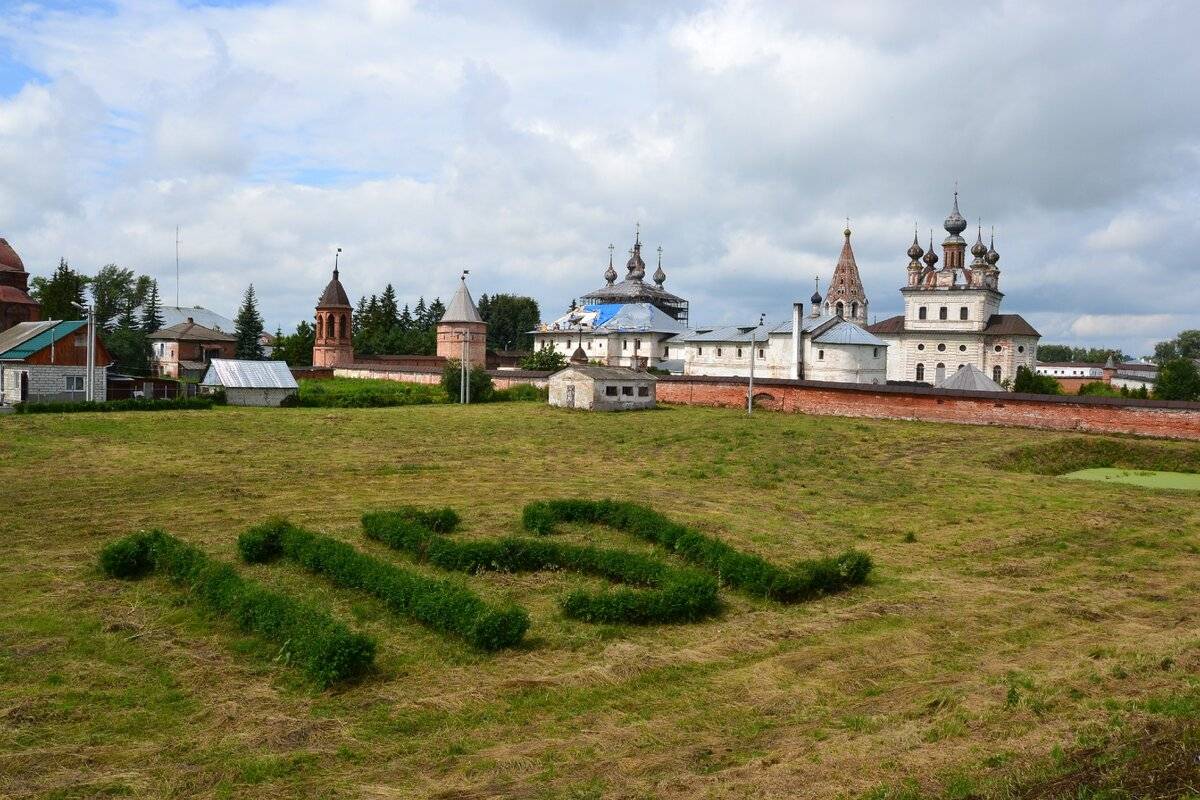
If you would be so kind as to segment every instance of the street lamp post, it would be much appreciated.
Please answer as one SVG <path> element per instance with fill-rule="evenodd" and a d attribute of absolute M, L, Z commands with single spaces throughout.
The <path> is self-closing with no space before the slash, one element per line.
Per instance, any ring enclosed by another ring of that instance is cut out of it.
<path fill-rule="evenodd" d="M 78 302 L 72 301 L 71 305 L 87 314 L 86 370 L 85 375 L 85 401 L 92 401 L 94 397 L 94 362 L 95 358 L 94 345 L 95 338 L 94 323 L 94 308 L 90 305 L 85 305 Z"/>
<path fill-rule="evenodd" d="M 752 415 L 753 407 L 753 396 L 754 372 L 756 356 L 756 336 L 757 328 L 762 326 L 765 320 L 765 313 L 760 315 L 760 320 L 757 326 L 752 329 L 750 342 L 751 346 L 750 367 L 747 407 L 747 412 L 748 416 Z"/>

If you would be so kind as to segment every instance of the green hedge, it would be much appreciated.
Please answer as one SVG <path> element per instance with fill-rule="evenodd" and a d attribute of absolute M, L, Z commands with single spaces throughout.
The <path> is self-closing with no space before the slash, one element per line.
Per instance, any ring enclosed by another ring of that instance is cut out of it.
<path fill-rule="evenodd" d="M 530 503 L 523 510 L 523 523 L 526 529 L 542 535 L 552 533 L 557 522 L 578 522 L 603 524 L 657 544 L 714 574 L 724 583 L 749 593 L 785 602 L 795 602 L 842 590 L 864 582 L 871 569 L 871 557 L 859 551 L 848 550 L 837 556 L 801 561 L 789 569 L 777 566 L 756 555 L 744 553 L 719 540 L 673 521 L 651 509 L 634 503 L 606 500 L 597 501 L 565 499 Z"/>
<path fill-rule="evenodd" d="M 349 378 L 337 378 L 317 379 L 302 378 L 298 383 L 298 392 L 287 399 L 284 406 L 356 408 L 385 407 L 445 403 L 448 399 L 444 391 L 436 385 L 418 384 L 379 379 Z"/>
<path fill-rule="evenodd" d="M 276 520 L 251 528 L 239 537 L 238 546 L 242 557 L 249 562 L 266 562 L 282 555 L 311 571 L 326 576 L 338 586 L 363 590 L 379 598 L 395 612 L 406 615 L 435 630 L 458 635 L 482 650 L 495 650 L 518 645 L 529 626 L 529 617 L 523 609 L 513 606 L 498 608 L 484 601 L 467 588 L 455 582 L 434 579 L 381 561 L 335 539 L 307 531 L 282 520 Z"/>
<path fill-rule="evenodd" d="M 321 610 L 242 578 L 230 565 L 214 561 L 197 548 L 161 531 L 137 533 L 109 544 L 100 553 L 100 568 L 111 577 L 135 579 L 152 572 L 161 573 L 174 583 L 187 589 L 187 597 L 219 615 L 231 618 L 243 629 L 279 644 L 285 660 L 298 664 L 311 679 L 322 686 L 353 678 L 365 672 L 373 664 L 375 645 L 371 638 L 353 632 Z"/>
<path fill-rule="evenodd" d="M 647 557 L 623 551 L 516 537 L 456 542 L 442 535 L 456 529 L 459 517 L 450 508 L 433 511 L 405 508 L 396 511 L 369 513 L 362 518 L 366 535 L 444 569 L 472 573 L 492 570 L 512 572 L 570 570 L 644 588 L 636 589 L 623 588 L 601 592 L 571 591 L 560 602 L 566 616 L 591 622 L 654 624 L 689 622 L 710 616 L 719 610 L 716 580 L 699 572 L 674 568 Z"/>
<path fill-rule="evenodd" d="M 214 406 L 214 399 L 207 397 L 183 397 L 172 399 L 135 398 L 109 401 L 47 402 L 28 402 L 15 404 L 16 413 L 36 414 L 49 413 L 144 411 L 192 410 L 209 409 Z"/>

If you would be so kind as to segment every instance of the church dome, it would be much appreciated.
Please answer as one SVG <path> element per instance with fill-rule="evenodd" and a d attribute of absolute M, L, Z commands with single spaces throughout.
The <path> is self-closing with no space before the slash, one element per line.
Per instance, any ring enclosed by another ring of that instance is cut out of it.
<path fill-rule="evenodd" d="M 818 292 L 814 292 L 810 299 L 810 303 L 815 306 L 819 305 L 822 301 L 822 297 Z"/>
<path fill-rule="evenodd" d="M 923 261 L 931 269 L 936 265 L 939 259 L 933 247 L 932 236 L 931 238 L 929 250 L 924 254 Z"/>
<path fill-rule="evenodd" d="M 5 239 L 0 238 L 0 271 L 25 272 L 25 269 L 22 260 L 16 252 Z"/>
<path fill-rule="evenodd" d="M 972 246 L 970 252 L 977 260 L 981 259 L 987 254 L 987 247 L 982 243 L 981 234 L 981 228 L 977 233 L 977 241 Z"/>
<path fill-rule="evenodd" d="M 923 249 L 919 244 L 916 233 L 914 231 L 914 239 L 907 251 L 907 255 L 914 261 L 920 259 L 924 253 Z"/>
<path fill-rule="evenodd" d="M 317 308 L 329 308 L 340 307 L 351 308 L 350 302 L 342 284 L 340 283 L 338 270 L 335 268 L 331 281 L 328 283 L 318 301 Z"/>
<path fill-rule="evenodd" d="M 968 223 L 959 210 L 958 203 L 957 190 L 954 195 L 954 202 L 952 211 L 944 222 L 944 229 L 952 236 L 956 236 L 962 233 L 966 228 Z"/>

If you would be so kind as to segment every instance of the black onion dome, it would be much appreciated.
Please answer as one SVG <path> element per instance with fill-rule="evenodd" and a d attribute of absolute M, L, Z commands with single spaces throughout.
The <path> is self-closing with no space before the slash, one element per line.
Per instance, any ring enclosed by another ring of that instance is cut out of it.
<path fill-rule="evenodd" d="M 982 243 L 981 234 L 981 227 L 977 233 L 977 241 L 972 246 L 970 251 L 977 260 L 981 259 L 987 254 L 987 247 Z"/>
<path fill-rule="evenodd" d="M 934 250 L 932 235 L 931 236 L 929 250 L 924 254 L 923 261 L 929 268 L 933 268 L 939 260 L 939 258 Z"/>
<path fill-rule="evenodd" d="M 914 262 L 921 258 L 924 253 L 923 249 L 919 244 L 916 232 L 914 232 L 914 239 L 907 251 L 907 254 Z"/>
<path fill-rule="evenodd" d="M 810 299 L 810 303 L 815 306 L 820 305 L 823 299 L 819 292 L 814 292 Z"/>

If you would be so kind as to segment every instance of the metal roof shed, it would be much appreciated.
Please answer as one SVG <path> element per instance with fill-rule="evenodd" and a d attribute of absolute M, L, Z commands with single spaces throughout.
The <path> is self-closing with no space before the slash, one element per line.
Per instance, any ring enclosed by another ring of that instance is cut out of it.
<path fill-rule="evenodd" d="M 224 388 L 229 405 L 278 407 L 288 396 L 298 393 L 298 385 L 285 362 L 224 359 L 213 359 L 201 383 L 205 386 Z"/>

